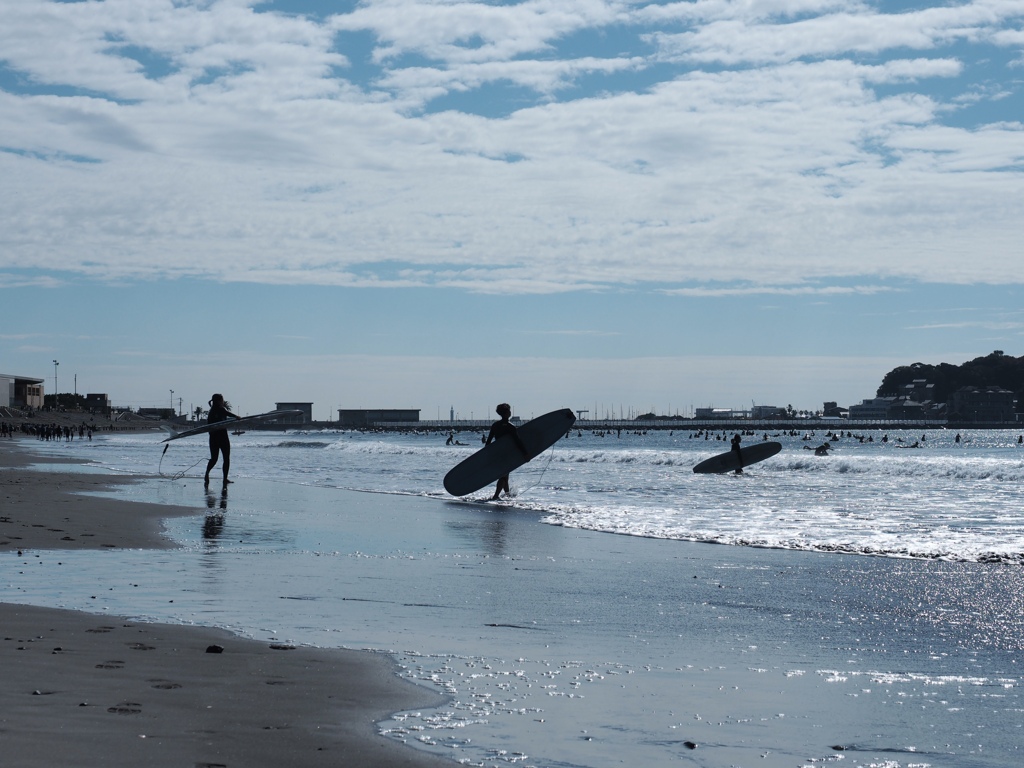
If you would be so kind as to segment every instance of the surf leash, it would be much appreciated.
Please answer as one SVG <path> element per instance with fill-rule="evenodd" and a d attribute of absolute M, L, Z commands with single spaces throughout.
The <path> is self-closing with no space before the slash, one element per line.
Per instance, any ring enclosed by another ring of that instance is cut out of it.
<path fill-rule="evenodd" d="M 555 446 L 557 443 L 547 450 L 548 458 L 535 482 L 528 486 L 517 490 L 513 497 L 517 497 L 521 494 L 532 490 L 540 485 L 546 472 L 553 460 L 555 452 Z"/>
<path fill-rule="evenodd" d="M 197 466 L 201 463 L 206 460 L 205 457 L 199 460 L 189 467 L 168 477 L 173 480 L 183 479 L 189 471 Z M 162 462 L 165 454 L 170 446 L 170 443 L 164 445 L 164 446 L 158 466 L 158 474 L 162 477 L 164 477 L 162 470 Z"/>

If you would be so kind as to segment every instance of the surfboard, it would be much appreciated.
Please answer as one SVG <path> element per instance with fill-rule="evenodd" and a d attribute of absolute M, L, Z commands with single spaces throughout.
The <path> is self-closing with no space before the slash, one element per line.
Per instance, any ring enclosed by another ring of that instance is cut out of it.
<path fill-rule="evenodd" d="M 237 419 L 229 419 L 219 422 L 205 424 L 173 435 L 162 441 L 166 443 L 178 439 L 206 433 L 219 429 L 234 429 L 240 426 L 244 426 L 289 416 L 302 415 L 302 410 L 295 409 L 293 410 L 278 410 Z"/>
<path fill-rule="evenodd" d="M 781 451 L 782 446 L 780 442 L 767 441 L 741 448 L 742 465 L 732 450 L 709 458 L 693 467 L 693 473 L 723 473 L 731 471 L 757 463 L 777 454 Z"/>
<path fill-rule="evenodd" d="M 503 436 L 470 456 L 451 469 L 444 478 L 444 486 L 447 492 L 454 496 L 462 496 L 477 491 L 524 464 L 526 460 L 511 436 Z M 561 409 L 543 415 L 527 422 L 518 428 L 518 435 L 532 458 L 536 457 L 564 436 L 574 424 L 576 417 L 570 409 Z"/>

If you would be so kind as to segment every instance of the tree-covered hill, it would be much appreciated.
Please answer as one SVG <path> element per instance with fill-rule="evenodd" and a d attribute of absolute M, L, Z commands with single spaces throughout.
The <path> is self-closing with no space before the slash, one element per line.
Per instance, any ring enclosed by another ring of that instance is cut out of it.
<path fill-rule="evenodd" d="M 924 379 L 935 386 L 935 402 L 948 402 L 954 392 L 965 386 L 982 387 L 996 385 L 1012 391 L 1016 394 L 1019 408 L 1024 407 L 1024 358 L 1005 355 L 1003 351 L 997 350 L 990 354 L 958 365 L 944 363 L 933 365 L 919 363 L 897 367 L 885 375 L 877 393 L 879 397 L 898 395 L 903 386 L 911 383 L 916 379 Z"/>

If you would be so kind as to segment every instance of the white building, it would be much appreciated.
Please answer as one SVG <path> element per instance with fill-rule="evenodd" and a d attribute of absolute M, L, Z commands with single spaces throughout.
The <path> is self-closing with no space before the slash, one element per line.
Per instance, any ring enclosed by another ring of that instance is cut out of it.
<path fill-rule="evenodd" d="M 0 407 L 31 408 L 42 408 L 44 403 L 44 379 L 4 374 L 0 374 Z"/>

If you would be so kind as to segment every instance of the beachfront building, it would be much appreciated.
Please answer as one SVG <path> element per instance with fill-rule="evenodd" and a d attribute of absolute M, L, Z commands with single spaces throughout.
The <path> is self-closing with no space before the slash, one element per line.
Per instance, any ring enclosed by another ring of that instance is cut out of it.
<path fill-rule="evenodd" d="M 848 416 L 849 420 L 861 420 L 880 421 L 890 419 L 890 410 L 896 401 L 896 397 L 875 397 L 877 398 L 865 399 L 859 404 L 851 405 L 849 409 Z"/>
<path fill-rule="evenodd" d="M 727 420 L 737 418 L 737 416 L 732 409 L 708 407 L 699 407 L 695 409 L 695 418 L 698 420 Z"/>
<path fill-rule="evenodd" d="M 137 409 L 137 415 L 145 419 L 154 420 L 174 420 L 176 415 L 173 408 L 161 407 L 141 407 Z"/>
<path fill-rule="evenodd" d="M 972 422 L 997 422 L 1008 423 L 1016 420 L 1016 398 L 1013 392 L 998 386 L 977 387 L 965 386 L 953 393 L 949 409 L 950 419 Z"/>
<path fill-rule="evenodd" d="M 28 408 L 35 409 L 42 408 L 44 404 L 44 379 L 6 374 L 0 374 L 0 407 L 9 408 Z"/>
<path fill-rule="evenodd" d="M 313 406 L 313 402 L 278 402 L 274 405 L 276 410 L 299 410 L 303 413 L 276 419 L 277 423 L 282 424 L 290 424 L 299 425 L 312 423 L 313 419 L 312 412 Z"/>
<path fill-rule="evenodd" d="M 95 414 L 101 414 L 109 417 L 111 412 L 111 402 L 109 396 L 105 393 L 94 393 L 86 395 L 86 407 L 89 412 Z"/>
<path fill-rule="evenodd" d="M 372 427 L 379 424 L 386 424 L 416 422 L 420 421 L 420 409 L 338 409 L 338 425 L 345 427 Z"/>
<path fill-rule="evenodd" d="M 929 403 L 934 402 L 935 385 L 924 379 L 915 379 L 911 383 L 904 385 L 900 388 L 898 396 L 903 398 L 921 403 Z"/>

